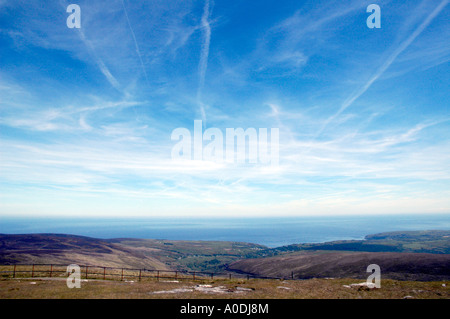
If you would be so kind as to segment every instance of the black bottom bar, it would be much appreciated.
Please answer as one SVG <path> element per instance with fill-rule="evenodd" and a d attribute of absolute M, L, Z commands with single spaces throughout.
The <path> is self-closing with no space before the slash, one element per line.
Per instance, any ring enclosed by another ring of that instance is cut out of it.
<path fill-rule="evenodd" d="M 122 310 L 129 316 L 134 314 L 139 315 L 145 314 L 149 318 L 281 318 L 291 318 L 322 317 L 326 316 L 335 317 L 340 315 L 347 316 L 362 316 L 366 318 L 399 315 L 401 319 L 409 315 L 417 314 L 419 310 L 426 310 L 428 316 L 444 314 L 449 305 L 448 300 L 315 300 L 243 299 L 239 300 L 211 299 L 125 300 L 0 300 L 0 306 L 3 310 L 9 307 L 16 307 L 22 315 L 24 309 L 29 309 L 30 314 L 42 313 L 59 315 L 62 309 L 80 310 L 80 314 L 89 311 L 89 316 L 101 315 L 103 317 L 110 315 L 116 315 Z"/>

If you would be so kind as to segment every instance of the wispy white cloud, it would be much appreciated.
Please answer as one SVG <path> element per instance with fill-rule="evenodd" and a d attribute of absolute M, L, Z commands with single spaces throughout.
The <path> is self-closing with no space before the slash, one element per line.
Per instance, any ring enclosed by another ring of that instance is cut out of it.
<path fill-rule="evenodd" d="M 299 73 L 303 67 L 307 64 L 309 57 L 321 49 L 320 44 L 327 39 L 331 39 L 334 33 L 341 31 L 339 26 L 342 20 L 348 15 L 364 8 L 364 4 L 359 1 L 352 1 L 343 5 L 337 2 L 330 2 L 308 11 L 299 10 L 289 17 L 285 19 L 268 29 L 260 40 L 255 53 L 255 62 L 261 63 L 257 71 L 266 71 L 267 69 L 280 68 L 284 70 L 283 72 L 271 72 L 269 76 L 289 76 L 293 73 Z"/>
<path fill-rule="evenodd" d="M 424 1 L 415 9 L 403 4 L 388 14 L 403 13 L 394 23 L 405 27 L 381 30 L 387 34 L 378 51 L 369 46 L 381 33 L 372 32 L 370 40 L 357 24 L 365 25 L 365 5 L 362 1 L 302 2 L 279 7 L 269 14 L 258 10 L 247 16 L 247 6 L 214 7 L 214 16 L 228 16 L 219 23 L 212 19 L 212 1 L 169 1 L 141 2 L 120 0 L 115 2 L 83 2 L 82 7 L 82 30 L 70 30 L 64 27 L 64 10 L 54 13 L 31 1 L 29 9 L 24 3 L 17 12 L 25 15 L 22 20 L 9 17 L 15 28 L 2 31 L 12 63 L 0 72 L 1 178 L 2 202 L 0 209 L 31 211 L 35 208 L 22 198 L 46 211 L 70 210 L 74 214 L 91 209 L 105 215 L 122 211 L 132 214 L 228 214 L 244 215 L 303 214 L 380 211 L 442 211 L 450 206 L 448 193 L 450 150 L 444 91 L 430 92 L 428 97 L 413 91 L 423 87 L 414 82 L 405 84 L 401 81 L 374 100 L 360 99 L 378 80 L 396 76 L 411 79 L 409 71 L 439 65 L 444 83 L 448 46 L 435 36 L 448 25 L 440 19 L 447 0 L 434 7 Z M 280 128 L 280 166 L 220 163 L 205 161 L 172 161 L 170 132 L 180 126 L 193 130 L 193 122 L 199 115 L 206 127 L 217 127 L 224 132 L 227 127 Z M 41 58 L 54 57 L 46 66 L 61 65 L 62 71 L 41 69 L 33 54 Z M 21 55 L 29 54 L 39 66 L 15 65 Z M 45 12 L 47 19 L 32 18 L 35 11 L 37 16 Z M 358 99 L 360 107 L 351 108 Z"/>
<path fill-rule="evenodd" d="M 64 106 L 55 106 L 43 108 L 41 107 L 36 107 L 36 98 L 27 92 L 30 97 L 31 102 L 17 100 L 16 109 L 21 109 L 22 113 L 16 112 L 10 109 L 4 108 L 0 120 L 0 124 L 15 128 L 24 129 L 34 131 L 55 131 L 66 132 L 82 130 L 89 130 L 94 128 L 88 122 L 89 117 L 96 117 L 98 113 L 123 110 L 141 105 L 146 102 L 127 100 L 110 101 L 97 97 L 86 97 L 83 104 L 74 103 Z M 98 123 L 95 127 L 99 127 Z"/>

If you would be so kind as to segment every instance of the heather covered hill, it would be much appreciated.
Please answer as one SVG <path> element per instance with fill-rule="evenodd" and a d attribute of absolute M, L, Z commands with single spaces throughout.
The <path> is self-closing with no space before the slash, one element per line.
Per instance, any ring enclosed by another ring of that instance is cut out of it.
<path fill-rule="evenodd" d="M 298 279 L 321 278 L 354 278 L 365 279 L 370 275 L 366 271 L 368 265 L 375 264 L 380 265 L 382 278 L 386 278 L 398 280 L 426 281 L 445 280 L 450 280 L 450 255 L 436 254 L 410 253 L 376 252 L 347 252 L 309 251 L 307 252 L 299 252 L 273 257 L 240 260 L 229 265 L 229 270 L 252 275 L 268 277 L 277 277 Z"/>

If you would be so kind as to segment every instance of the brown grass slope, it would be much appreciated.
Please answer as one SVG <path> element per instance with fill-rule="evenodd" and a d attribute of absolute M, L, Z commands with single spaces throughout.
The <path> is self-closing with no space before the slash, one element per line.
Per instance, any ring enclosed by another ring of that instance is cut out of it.
<path fill-rule="evenodd" d="M 328 280 L 324 279 L 294 280 L 285 281 L 252 279 L 248 280 L 221 280 L 198 282 L 185 280 L 181 282 L 169 281 L 144 280 L 140 282 L 90 280 L 81 282 L 81 289 L 68 289 L 65 280 L 42 280 L 34 278 L 31 280 L 22 280 L 0 279 L 0 299 L 97 299 L 101 298 L 116 299 L 184 299 L 187 303 L 191 299 L 238 299 L 237 302 L 250 303 L 257 299 L 379 299 L 401 299 L 407 296 L 417 299 L 450 299 L 450 286 L 449 282 L 430 282 L 404 281 L 382 280 L 381 289 L 373 289 L 367 290 L 344 287 L 356 282 L 351 279 L 338 279 Z M 216 288 L 220 286 L 225 293 L 214 293 L 192 288 L 200 284 L 208 284 Z M 166 312 L 164 318 L 177 318 L 178 308 L 176 313 Z M 231 315 L 227 318 L 253 318 L 255 314 L 238 316 Z M 272 314 L 272 318 L 279 318 L 274 315 L 273 309 L 268 313 Z M 200 318 L 203 316 L 194 314 L 191 318 Z M 248 289 L 245 291 L 238 291 L 238 287 Z"/>
<path fill-rule="evenodd" d="M 228 270 L 260 276 L 289 278 L 293 275 L 295 279 L 322 278 L 367 278 L 369 274 L 366 270 L 368 265 L 375 264 L 380 265 L 382 278 L 386 278 L 398 280 L 415 280 L 419 281 L 450 280 L 450 255 L 443 255 L 419 253 L 364 252 L 302 252 L 273 257 L 240 260 L 229 265 Z"/>
<path fill-rule="evenodd" d="M 112 243 L 105 240 L 81 236 L 58 234 L 37 234 L 15 235 L 6 235 L 0 234 L 0 264 L 11 264 L 15 263 L 26 264 L 63 264 L 96 265 L 114 267 L 143 268 L 152 269 L 167 269 L 166 265 L 157 259 L 152 257 L 145 249 L 126 246 L 118 243 Z"/>

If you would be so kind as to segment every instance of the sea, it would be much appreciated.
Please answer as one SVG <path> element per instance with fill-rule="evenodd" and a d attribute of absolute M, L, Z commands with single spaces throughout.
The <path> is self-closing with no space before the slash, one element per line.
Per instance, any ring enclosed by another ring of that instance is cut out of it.
<path fill-rule="evenodd" d="M 50 233 L 59 233 L 86 236 L 105 239 L 116 238 L 135 238 L 181 240 L 233 241 L 254 243 L 264 245 L 272 248 L 297 243 L 315 243 L 339 240 L 359 240 L 370 234 L 394 231 L 427 230 L 450 230 L 450 214 L 420 215 L 409 215 L 350 216 L 282 217 L 222 218 L 165 218 L 161 217 L 143 218 L 105 218 L 19 217 L 0 217 L 0 234 Z"/>

